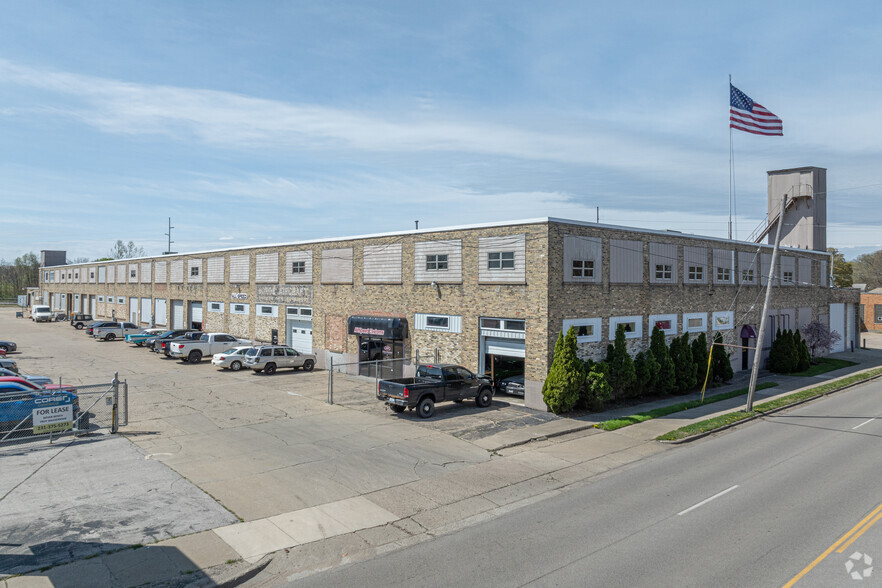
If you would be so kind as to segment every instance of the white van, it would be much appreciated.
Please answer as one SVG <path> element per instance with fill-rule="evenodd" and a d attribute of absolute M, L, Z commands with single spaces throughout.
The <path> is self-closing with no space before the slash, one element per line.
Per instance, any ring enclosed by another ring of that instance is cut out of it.
<path fill-rule="evenodd" d="M 52 321 L 53 316 L 51 310 L 49 306 L 39 305 L 34 305 L 31 309 L 31 317 L 33 321 L 38 322 L 48 322 Z"/>

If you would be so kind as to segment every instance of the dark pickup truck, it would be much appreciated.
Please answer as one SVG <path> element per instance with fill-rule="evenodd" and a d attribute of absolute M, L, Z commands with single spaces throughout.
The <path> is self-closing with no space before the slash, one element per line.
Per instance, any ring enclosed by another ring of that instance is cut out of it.
<path fill-rule="evenodd" d="M 385 402 L 394 412 L 399 413 L 408 408 L 416 408 L 421 419 L 433 416 L 435 403 L 445 401 L 454 401 L 459 402 L 465 399 L 475 398 L 476 406 L 483 408 L 491 405 L 493 394 L 490 379 L 475 374 L 460 366 L 454 365 L 422 365 L 417 368 L 416 377 L 385 380 L 378 381 L 377 398 Z"/>

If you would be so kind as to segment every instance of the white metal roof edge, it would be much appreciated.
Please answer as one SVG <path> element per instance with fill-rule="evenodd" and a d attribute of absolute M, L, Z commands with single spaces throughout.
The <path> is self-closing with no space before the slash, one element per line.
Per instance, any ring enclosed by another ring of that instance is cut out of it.
<path fill-rule="evenodd" d="M 288 247 L 324 243 L 329 243 L 409 235 L 414 235 L 477 229 L 549 223 L 553 223 L 618 230 L 641 233 L 710 241 L 760 247 L 772 249 L 772 245 L 727 239 L 668 230 L 658 230 L 551 217 L 540 217 L 538 218 L 450 226 L 349 236 L 312 239 L 305 240 L 242 246 L 196 251 L 166 255 L 153 255 L 141 257 L 87 262 L 58 266 L 39 266 L 43 268 L 80 267 L 101 264 L 131 263 L 146 260 L 169 259 L 199 255 L 279 247 Z M 831 256 L 826 252 L 786 247 L 779 247 L 783 250 Z"/>

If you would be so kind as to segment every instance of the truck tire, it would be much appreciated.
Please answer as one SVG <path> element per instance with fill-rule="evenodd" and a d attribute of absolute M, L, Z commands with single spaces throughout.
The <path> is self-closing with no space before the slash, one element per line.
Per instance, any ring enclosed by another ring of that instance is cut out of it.
<path fill-rule="evenodd" d="M 390 406 L 392 411 L 395 413 L 401 413 L 405 411 L 407 407 L 399 405 L 391 404 Z"/>
<path fill-rule="evenodd" d="M 269 375 L 275 374 L 276 370 L 276 365 L 273 363 L 267 363 L 264 368 L 264 372 Z"/>
<path fill-rule="evenodd" d="M 115 334 L 112 333 L 108 333 L 105 338 L 106 341 L 114 341 L 116 337 Z"/>
<path fill-rule="evenodd" d="M 312 360 L 306 360 L 301 368 L 305 371 L 310 372 L 314 369 L 314 361 Z"/>
<path fill-rule="evenodd" d="M 84 327 L 83 323 L 76 323 L 75 328 L 78 330 L 82 330 Z"/>
<path fill-rule="evenodd" d="M 434 413 L 434 400 L 430 397 L 426 396 L 420 400 L 417 406 L 417 410 L 420 418 L 430 418 Z"/>
<path fill-rule="evenodd" d="M 475 399 L 476 406 L 481 408 L 485 408 L 490 406 L 492 402 L 492 393 L 490 388 L 482 388 L 479 392 Z"/>
<path fill-rule="evenodd" d="M 190 363 L 197 363 L 201 361 L 202 355 L 201 351 L 197 350 L 192 350 L 187 357 L 187 361 Z"/>

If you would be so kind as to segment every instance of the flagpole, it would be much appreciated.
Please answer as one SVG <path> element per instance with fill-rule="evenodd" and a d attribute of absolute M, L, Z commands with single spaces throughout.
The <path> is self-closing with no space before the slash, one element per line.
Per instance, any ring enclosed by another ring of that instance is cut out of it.
<path fill-rule="evenodd" d="M 730 123 L 729 128 L 729 176 L 729 211 L 728 234 L 729 240 L 732 240 L 732 211 L 733 189 L 733 138 L 732 127 Z M 729 74 L 730 94 L 730 105 L 731 103 L 731 74 Z"/>

